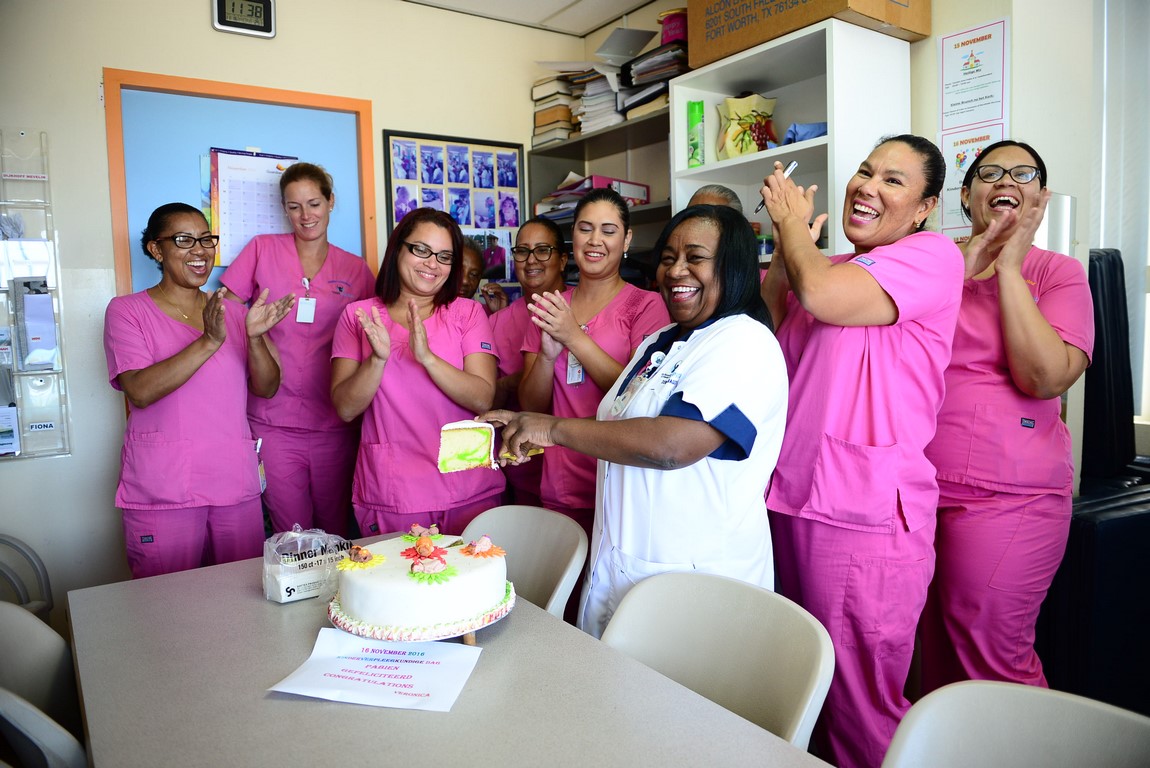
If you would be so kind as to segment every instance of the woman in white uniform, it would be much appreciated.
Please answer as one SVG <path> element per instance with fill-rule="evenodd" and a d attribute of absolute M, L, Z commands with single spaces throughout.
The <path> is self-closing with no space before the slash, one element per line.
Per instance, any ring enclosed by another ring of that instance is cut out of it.
<path fill-rule="evenodd" d="M 676 215 L 662 232 L 654 250 L 661 256 L 656 280 L 674 323 L 651 336 L 638 350 L 600 404 L 596 419 L 562 419 L 543 414 L 494 411 L 479 417 L 503 426 L 503 448 L 521 462 L 530 448 L 561 445 L 599 458 L 590 572 L 579 611 L 578 627 L 598 638 L 624 595 L 639 580 L 661 572 L 695 570 L 724 575 L 773 589 L 774 575 L 770 533 L 763 494 L 779 453 L 787 407 L 787 371 L 758 290 L 757 242 L 747 221 L 732 208 L 704 205 L 690 207 Z"/>

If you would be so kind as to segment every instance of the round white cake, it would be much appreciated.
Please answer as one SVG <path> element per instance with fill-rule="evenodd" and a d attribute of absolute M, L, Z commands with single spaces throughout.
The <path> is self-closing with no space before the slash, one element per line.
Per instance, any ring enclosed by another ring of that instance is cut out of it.
<path fill-rule="evenodd" d="M 504 551 L 484 536 L 477 542 L 465 543 L 457 536 L 441 535 L 436 531 L 413 526 L 414 533 L 372 544 L 367 548 L 356 547 L 338 565 L 339 590 L 329 607 L 329 616 L 335 626 L 357 635 L 392 641 L 426 641 L 462 635 L 493 623 L 510 611 L 515 599 L 512 584 L 507 581 Z"/>

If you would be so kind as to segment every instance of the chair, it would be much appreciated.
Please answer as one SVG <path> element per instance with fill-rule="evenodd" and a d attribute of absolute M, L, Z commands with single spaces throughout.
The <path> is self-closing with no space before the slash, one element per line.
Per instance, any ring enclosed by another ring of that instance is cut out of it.
<path fill-rule="evenodd" d="M 513 583 L 517 595 L 561 618 L 568 599 L 582 571 L 588 552 L 587 537 L 581 526 L 569 517 L 545 508 L 527 505 L 503 505 L 483 512 L 471 521 L 460 537 L 469 542 L 486 533 L 507 552 L 508 579 Z"/>
<path fill-rule="evenodd" d="M 0 688 L 0 732 L 21 764 L 28 767 L 41 766 L 48 768 L 86 768 L 87 762 L 85 751 L 79 741 L 69 732 L 25 699 L 4 688 Z"/>
<path fill-rule="evenodd" d="M 7 582 L 16 595 L 19 604 L 39 617 L 46 622 L 53 607 L 53 599 L 47 570 L 42 560 L 32 548 L 18 538 L 5 534 L 0 534 L 0 547 L 6 546 L 16 551 L 28 564 L 36 578 L 39 595 L 37 599 L 33 599 L 17 570 L 4 562 L 0 562 L 0 578 Z"/>
<path fill-rule="evenodd" d="M 1150 764 L 1150 718 L 1094 700 L 1063 692 L 1012 683 L 985 681 L 963 681 L 933 691 L 914 704 L 899 725 L 882 764 L 883 768 L 904 768 L 929 765 L 933 768 L 980 766 L 984 768 L 1020 768 L 1040 765 L 1044 768 L 1144 768 Z"/>
<path fill-rule="evenodd" d="M 23 608 L 12 603 L 0 601 L 0 677 L 0 687 L 14 694 L 40 711 L 77 737 L 82 737 L 82 729 L 72 656 L 66 641 L 50 627 Z"/>
<path fill-rule="evenodd" d="M 641 581 L 624 596 L 605 629 L 602 641 L 804 750 L 832 680 L 835 653 L 828 633 L 816 619 L 795 603 L 767 589 L 727 577 L 691 571 L 662 573 Z"/>

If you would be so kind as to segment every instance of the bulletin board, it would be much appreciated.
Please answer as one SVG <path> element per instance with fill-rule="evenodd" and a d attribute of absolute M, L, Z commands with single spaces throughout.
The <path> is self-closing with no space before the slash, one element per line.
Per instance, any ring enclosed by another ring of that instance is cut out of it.
<path fill-rule="evenodd" d="M 511 279 L 513 272 L 511 260 L 507 258 L 515 231 L 528 216 L 523 212 L 523 148 L 521 144 L 390 130 L 383 130 L 388 228 L 389 233 L 405 214 L 419 207 L 429 207 L 449 213 L 466 236 L 475 241 L 484 257 L 485 277 L 491 279 Z"/>
<path fill-rule="evenodd" d="M 119 296 L 153 286 L 160 277 L 154 263 L 143 251 L 138 239 L 152 210 L 164 203 L 179 200 L 202 208 L 210 196 L 203 171 L 213 148 L 285 155 L 321 165 L 333 176 L 336 204 L 329 227 L 330 242 L 364 257 L 374 272 L 378 267 L 371 101 L 104 68 L 104 82 L 116 288 Z M 223 267 L 214 271 L 208 286 L 216 286 Z"/>

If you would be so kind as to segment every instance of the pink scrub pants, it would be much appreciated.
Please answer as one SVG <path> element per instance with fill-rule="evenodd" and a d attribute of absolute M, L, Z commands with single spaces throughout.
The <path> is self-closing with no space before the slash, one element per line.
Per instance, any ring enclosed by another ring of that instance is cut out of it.
<path fill-rule="evenodd" d="M 936 547 L 937 565 L 920 626 L 923 694 L 958 680 L 975 679 L 1004 681 L 1047 687 L 1042 665 L 1034 649 L 1035 626 L 1039 610 L 1063 556 L 1067 543 L 1072 503 L 1069 495 L 1017 495 L 941 481 Z"/>
<path fill-rule="evenodd" d="M 803 606 L 823 624 L 831 636 L 836 656 L 833 680 L 814 734 L 814 751 L 822 758 L 841 768 L 878 768 L 899 722 L 910 706 L 903 693 L 914 649 L 915 634 L 934 566 L 934 523 L 911 533 L 900 527 L 892 534 L 859 532 L 789 515 L 770 513 L 778 591 Z"/>
<path fill-rule="evenodd" d="M 260 497 L 234 505 L 152 510 L 122 509 L 128 563 L 134 579 L 241 560 L 261 556 L 264 539 L 263 513 Z"/>
<path fill-rule="evenodd" d="M 317 528 L 346 538 L 349 534 L 353 476 L 360 435 L 357 430 L 320 431 L 283 429 L 252 421 L 251 426 L 254 435 L 263 439 L 260 456 L 264 464 L 267 487 L 263 499 L 269 510 L 273 532 L 289 531 L 296 522 L 304 529 Z"/>
<path fill-rule="evenodd" d="M 480 514 L 503 503 L 503 490 L 499 492 L 448 510 L 416 513 L 389 513 L 369 509 L 355 505 L 355 514 L 363 537 L 395 532 L 408 532 L 413 522 L 428 527 L 434 522 L 442 533 L 460 534 L 472 520 Z"/>

